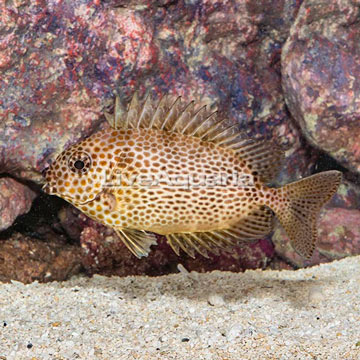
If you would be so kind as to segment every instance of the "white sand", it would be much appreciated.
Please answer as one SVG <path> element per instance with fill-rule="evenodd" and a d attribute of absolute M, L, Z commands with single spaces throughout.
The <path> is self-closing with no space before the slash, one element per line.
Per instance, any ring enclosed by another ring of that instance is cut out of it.
<path fill-rule="evenodd" d="M 0 359 L 218 359 L 360 359 L 360 280 L 360 257 L 355 257 L 299 271 L 250 271 L 238 274 L 219 272 L 204 274 L 177 274 L 156 278 L 141 277 L 111 278 L 96 276 L 92 279 L 77 277 L 67 282 L 59 283 L 22 285 L 22 283 L 0 284 Z"/>

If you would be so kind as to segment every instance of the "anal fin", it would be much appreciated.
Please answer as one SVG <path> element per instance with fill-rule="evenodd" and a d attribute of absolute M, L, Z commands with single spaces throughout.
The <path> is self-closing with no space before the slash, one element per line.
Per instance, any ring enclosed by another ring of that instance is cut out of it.
<path fill-rule="evenodd" d="M 121 228 L 123 229 L 115 229 L 116 234 L 117 234 L 127 247 L 135 256 L 139 258 L 148 256 L 150 249 L 151 245 L 156 245 L 157 241 L 155 235 L 144 231 L 132 229 L 127 229 Z"/>
<path fill-rule="evenodd" d="M 208 258 L 210 253 L 217 255 L 219 254 L 219 248 L 227 252 L 231 252 L 232 248 L 243 243 L 248 243 L 252 241 L 263 237 L 270 233 L 273 227 L 273 220 L 274 214 L 268 207 L 261 206 L 250 213 L 244 218 L 234 225 L 228 228 L 205 232 L 183 233 L 175 233 L 166 235 L 169 244 L 178 256 L 181 249 L 191 257 L 195 258 L 195 252 L 199 253 L 203 256 Z"/>

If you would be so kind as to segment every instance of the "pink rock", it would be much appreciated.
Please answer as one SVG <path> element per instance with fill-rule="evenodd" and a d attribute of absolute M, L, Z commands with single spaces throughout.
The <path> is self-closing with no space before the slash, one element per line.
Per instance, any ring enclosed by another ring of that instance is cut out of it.
<path fill-rule="evenodd" d="M 352 171 L 360 173 L 360 85 L 358 80 L 360 76 L 360 51 L 358 18 L 360 12 L 358 2 L 351 1 L 304 0 L 282 53 L 282 69 L 284 93 L 289 110 L 301 127 L 308 141 L 329 154 L 343 165 Z"/>
<path fill-rule="evenodd" d="M 319 224 L 319 231 L 318 250 L 320 254 L 330 259 L 338 259 L 350 255 L 356 255 L 360 254 L 360 209 L 353 209 L 331 208 L 326 211 L 322 217 Z"/>
<path fill-rule="evenodd" d="M 41 182 L 40 174 L 46 164 L 67 146 L 76 142 L 96 130 L 103 119 L 101 115 L 105 107 L 112 103 L 113 91 L 118 91 L 121 98 L 126 101 L 136 88 L 142 93 L 151 89 L 156 97 L 168 92 L 216 103 L 231 121 L 236 121 L 248 132 L 259 137 L 277 138 L 276 129 L 290 121 L 282 94 L 280 72 L 280 51 L 302 1 L 295 1 L 290 4 L 284 0 L 268 1 L 215 2 L 211 1 L 191 2 L 113 0 L 109 1 L 74 1 L 70 2 L 45 0 L 40 2 L 23 1 L 7 3 L 0 8 L 0 66 L 2 73 L 0 79 L 0 165 L 7 165 L 7 171 L 21 177 Z M 289 142 L 291 137 L 285 132 L 281 141 Z"/>
<path fill-rule="evenodd" d="M 18 216 L 28 212 L 36 195 L 32 190 L 11 178 L 0 178 L 0 231 L 10 227 Z"/>
<path fill-rule="evenodd" d="M 285 105 L 281 76 L 281 51 L 302 0 L 217 1 L 149 1 L 145 0 L 73 1 L 53 1 L 47 0 L 35 2 L 25 0 L 20 2 L 9 2 L 0 8 L 0 69 L 2 73 L 0 80 L 0 165 L 6 165 L 6 170 L 21 177 L 41 182 L 41 170 L 63 149 L 95 131 L 103 124 L 102 111 L 113 103 L 114 90 L 125 103 L 136 88 L 142 96 L 149 89 L 158 97 L 168 92 L 217 104 L 220 111 L 232 122 L 236 122 L 251 136 L 275 140 L 287 149 L 287 157 L 278 179 L 281 184 L 309 175 L 318 155 L 306 144 Z M 60 216 L 61 223 L 72 242 L 80 242 L 82 249 L 82 264 L 90 275 L 97 272 L 109 275 L 145 274 L 157 275 L 175 270 L 178 263 L 183 262 L 187 268 L 200 271 L 216 269 L 239 271 L 247 268 L 264 267 L 272 258 L 275 250 L 267 238 L 234 251 L 235 257 L 226 254 L 208 259 L 198 257 L 194 260 L 184 255 L 178 258 L 161 237 L 148 258 L 137 260 L 116 237 L 113 231 L 93 222 L 73 208 L 65 208 Z M 291 111 L 298 120 L 298 113 L 290 100 L 297 95 L 296 88 L 289 87 L 286 79 L 284 83 Z M 289 259 L 294 255 L 291 249 L 282 253 L 277 246 L 278 252 Z M 331 141 L 333 135 L 323 126 L 326 141 Z M 341 203 L 349 203 L 349 195 L 336 198 Z M 289 57 L 289 63 L 302 56 L 301 52 Z M 325 261 L 327 255 L 316 261 Z M 294 66 L 294 72 L 288 74 L 299 74 Z"/>

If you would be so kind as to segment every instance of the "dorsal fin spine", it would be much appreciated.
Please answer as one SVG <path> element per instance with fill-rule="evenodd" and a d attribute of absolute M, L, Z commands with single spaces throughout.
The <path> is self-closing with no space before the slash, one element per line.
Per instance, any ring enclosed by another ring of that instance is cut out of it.
<path fill-rule="evenodd" d="M 207 137 L 215 130 L 219 127 L 219 125 L 223 124 L 225 121 L 225 119 L 221 119 L 218 121 L 210 127 L 207 130 L 202 136 L 203 141 L 204 140 L 207 140 Z"/>
<path fill-rule="evenodd" d="M 181 96 L 177 97 L 175 101 L 171 106 L 167 112 L 163 121 L 159 129 L 162 130 L 164 130 L 166 125 L 171 117 L 173 113 L 176 109 L 176 107 L 181 101 Z"/>
<path fill-rule="evenodd" d="M 218 146 L 225 145 L 228 147 L 227 143 L 231 143 L 234 140 L 239 137 L 239 134 L 237 133 L 233 134 L 232 136 L 225 138 L 222 140 L 218 142 L 217 143 Z"/>
<path fill-rule="evenodd" d="M 156 108 L 155 112 L 152 117 L 148 128 L 150 129 L 154 128 L 155 121 L 160 111 L 163 106 L 164 102 L 166 102 L 166 95 L 162 97 L 158 103 L 157 107 Z"/>
<path fill-rule="evenodd" d="M 149 91 L 146 95 L 145 100 L 143 104 L 140 108 L 140 112 L 138 113 L 138 117 L 137 121 L 135 125 L 135 128 L 138 129 L 140 128 L 140 125 L 143 119 L 144 114 L 147 107 L 147 105 L 149 101 L 150 94 Z"/>
<path fill-rule="evenodd" d="M 207 140 L 210 141 L 215 142 L 217 138 L 221 137 L 223 135 L 228 131 L 232 129 L 236 128 L 239 126 L 236 124 L 234 124 L 228 127 L 216 134 L 212 137 L 211 137 Z"/>
<path fill-rule="evenodd" d="M 205 105 L 199 109 L 196 113 L 192 115 L 192 117 L 188 123 L 184 126 L 181 132 L 182 134 L 186 134 L 186 130 L 194 123 L 195 123 L 201 113 L 201 112 L 206 111 L 206 105 Z M 193 104 L 193 109 L 194 107 L 194 102 Z"/>
<path fill-rule="evenodd" d="M 109 112 L 104 112 L 104 115 L 109 124 L 110 124 L 111 128 L 115 128 L 115 115 L 113 114 L 107 113 Z"/>
<path fill-rule="evenodd" d="M 169 130 L 171 132 L 175 131 L 178 124 L 181 123 L 187 114 L 192 110 L 193 110 L 194 106 L 194 101 L 190 101 L 183 111 L 179 117 L 175 120 L 173 125 L 172 126 Z"/>
<path fill-rule="evenodd" d="M 201 123 L 189 134 L 187 135 L 192 136 L 197 136 L 197 135 L 201 128 L 205 125 L 207 121 L 210 121 L 214 116 L 215 118 L 218 112 L 216 111 L 215 111 L 209 115 L 205 118 L 203 122 L 199 122 Z M 199 137 L 202 138 L 203 138 L 203 134 L 199 134 Z"/>

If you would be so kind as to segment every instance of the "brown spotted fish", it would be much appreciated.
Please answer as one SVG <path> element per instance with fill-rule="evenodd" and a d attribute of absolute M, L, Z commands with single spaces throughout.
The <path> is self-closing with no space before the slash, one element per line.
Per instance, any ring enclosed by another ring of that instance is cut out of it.
<path fill-rule="evenodd" d="M 281 164 L 283 152 L 280 148 L 266 141 L 251 140 L 238 131 L 237 125 L 229 125 L 226 120 L 217 118 L 205 105 L 196 111 L 193 101 L 185 106 L 179 97 L 175 101 L 166 95 L 156 106 L 148 96 L 142 106 L 135 93 L 127 111 L 123 110 L 117 97 L 113 115 L 105 114 L 111 126 L 90 136 L 86 139 L 62 152 L 45 172 L 44 192 L 64 198 L 91 218 L 113 228 L 132 253 L 138 257 L 147 256 L 151 245 L 156 243 L 155 233 L 164 235 L 172 248 L 178 254 L 182 250 L 193 257 L 196 251 L 205 256 L 210 252 L 217 254 L 219 247 L 228 250 L 234 245 L 263 237 L 272 231 L 274 213 L 284 228 L 294 249 L 301 255 L 307 258 L 312 257 L 317 237 L 317 218 L 321 208 L 335 193 L 341 180 L 341 173 L 337 171 L 326 171 L 278 188 L 268 187 L 267 183 L 274 179 Z"/>

